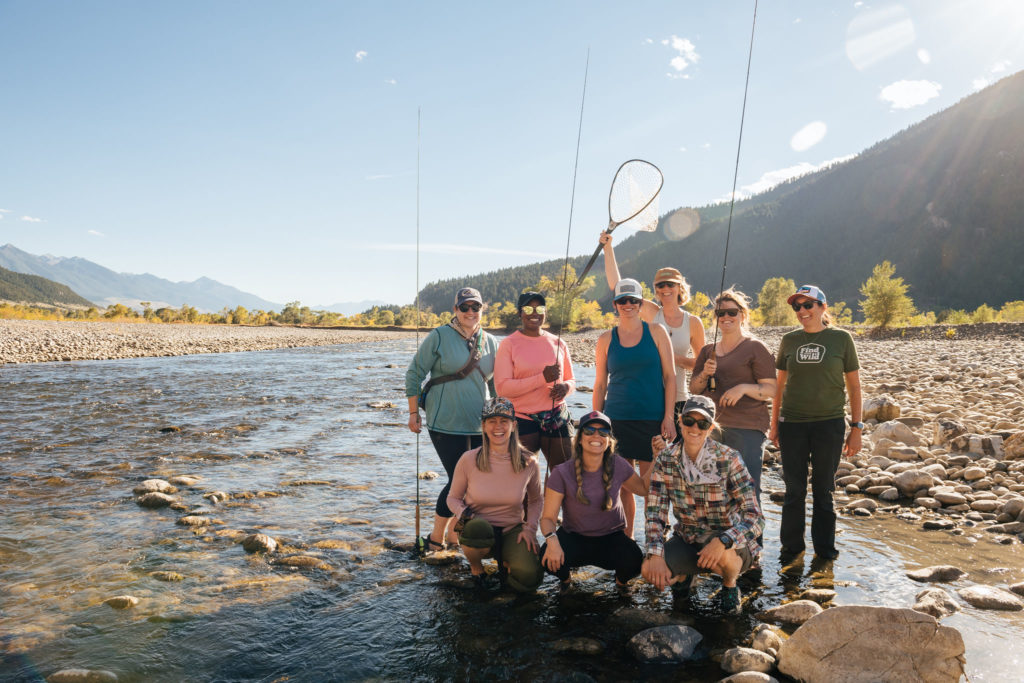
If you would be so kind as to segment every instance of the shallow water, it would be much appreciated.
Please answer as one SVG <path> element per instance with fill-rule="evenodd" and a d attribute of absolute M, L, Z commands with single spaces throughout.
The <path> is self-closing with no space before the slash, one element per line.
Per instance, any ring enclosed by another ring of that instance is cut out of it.
<path fill-rule="evenodd" d="M 753 614 L 813 586 L 835 587 L 838 604 L 910 605 L 921 586 L 904 577 L 905 570 L 946 562 L 966 568 L 973 582 L 1002 585 L 1023 579 L 1021 546 L 999 546 L 986 539 L 924 531 L 893 518 L 841 520 L 841 557 L 833 565 L 780 567 L 777 554 L 778 507 L 765 499 L 768 547 L 760 577 L 745 577 L 745 616 L 723 620 L 708 606 L 718 584 L 709 578 L 697 585 L 695 598 L 682 605 L 642 584 L 620 596 L 604 572 L 580 573 L 575 590 L 559 597 L 551 577 L 536 596 L 483 598 L 465 587 L 465 568 L 428 566 L 387 545 L 412 540 L 416 505 L 416 438 L 405 429 L 404 367 L 413 350 L 412 340 L 248 353 L 8 366 L 0 371 L 0 680 L 36 681 L 64 667 L 114 670 L 122 681 L 541 679 L 545 680 L 719 680 L 723 672 L 708 656 L 742 641 L 756 622 Z M 943 622 L 963 632 L 971 681 L 1020 679 L 1023 614 L 967 609 Z M 681 667 L 636 664 L 625 646 L 633 631 L 611 614 L 620 607 L 644 607 L 671 614 L 704 633 L 703 660 Z M 195 487 L 179 487 L 182 501 L 219 522 L 198 531 L 174 524 L 185 512 L 141 509 L 130 492 L 143 479 L 185 474 L 202 477 Z M 260 530 L 288 544 L 286 550 L 319 558 L 322 568 L 290 568 L 247 553 L 232 538 Z M 549 648 L 553 640 L 592 637 L 605 646 L 603 655 L 562 654 Z M 421 482 L 422 521 L 426 530 L 442 480 Z M 426 434 L 419 441 L 420 469 L 442 471 Z M 132 610 L 114 610 L 102 601 L 126 593 L 141 600 Z M 580 393 L 570 399 L 575 415 L 589 410 L 590 395 Z M 184 579 L 165 583 L 151 572 L 178 571 Z M 202 496 L 218 490 L 234 496 L 216 503 Z M 394 409 L 374 409 L 366 404 L 379 400 L 394 401 Z M 579 367 L 580 382 L 592 385 L 593 370 Z M 765 487 L 779 488 L 778 476 L 769 470 Z"/>

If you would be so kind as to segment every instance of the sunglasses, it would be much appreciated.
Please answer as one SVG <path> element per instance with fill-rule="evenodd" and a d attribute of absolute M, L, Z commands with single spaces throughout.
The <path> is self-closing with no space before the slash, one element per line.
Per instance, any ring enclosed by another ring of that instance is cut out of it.
<path fill-rule="evenodd" d="M 636 298 L 632 297 L 624 297 L 615 301 L 615 304 L 620 305 L 638 305 L 641 303 L 641 299 Z"/>
<path fill-rule="evenodd" d="M 581 427 L 582 433 L 587 436 L 591 436 L 597 434 L 604 437 L 608 437 L 611 433 L 610 429 L 606 427 L 599 427 L 588 425 Z"/>
<path fill-rule="evenodd" d="M 702 430 L 705 430 L 711 427 L 711 421 L 704 419 L 698 419 L 688 416 L 684 416 L 679 419 L 683 425 L 689 427 L 696 425 Z"/>
<path fill-rule="evenodd" d="M 458 309 L 464 313 L 471 311 L 475 312 L 479 312 L 482 308 L 481 304 L 477 303 L 466 303 L 458 305 Z"/>
<path fill-rule="evenodd" d="M 546 314 L 546 306 L 544 305 L 534 306 L 526 305 L 520 308 L 521 312 L 526 314 L 531 315 L 535 313 L 540 314 Z"/>
<path fill-rule="evenodd" d="M 655 284 L 655 287 L 658 289 L 675 286 L 678 284 L 673 282 L 669 282 L 665 281 L 667 282 L 660 282 Z"/>
<path fill-rule="evenodd" d="M 801 309 L 808 310 L 812 309 L 815 305 L 820 303 L 815 301 L 808 301 L 804 302 L 792 303 L 792 308 L 795 312 L 799 312 Z"/>
<path fill-rule="evenodd" d="M 736 317 L 739 313 L 739 309 L 715 309 L 715 315 L 719 318 L 726 316 L 732 317 Z"/>

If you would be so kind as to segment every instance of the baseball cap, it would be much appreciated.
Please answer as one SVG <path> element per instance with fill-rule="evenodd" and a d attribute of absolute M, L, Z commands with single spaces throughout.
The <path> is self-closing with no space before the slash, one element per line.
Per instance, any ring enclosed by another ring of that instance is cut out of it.
<path fill-rule="evenodd" d="M 483 301 L 480 292 L 476 289 L 469 287 L 465 287 L 458 290 L 455 297 L 455 305 L 456 307 L 468 301 L 474 301 L 483 305 Z"/>
<path fill-rule="evenodd" d="M 625 278 L 619 280 L 615 287 L 613 300 L 617 301 L 623 298 L 631 297 L 643 300 L 643 293 L 641 285 L 637 280 L 630 278 Z"/>
<path fill-rule="evenodd" d="M 787 299 L 787 304 L 792 304 L 797 297 L 802 296 L 815 300 L 823 304 L 827 304 L 825 293 L 818 287 L 814 285 L 803 285 L 798 288 L 796 292 Z"/>
<path fill-rule="evenodd" d="M 580 427 L 595 422 L 601 423 L 610 429 L 612 428 L 611 420 L 607 415 L 600 411 L 593 411 L 580 418 L 579 423 L 578 423 Z"/>
<path fill-rule="evenodd" d="M 513 403 L 508 398 L 496 397 L 486 401 L 481 412 L 481 421 L 491 417 L 504 417 L 515 421 L 515 411 Z"/>
<path fill-rule="evenodd" d="M 542 293 L 533 291 L 528 291 L 523 293 L 518 297 L 517 304 L 517 309 L 520 309 L 534 299 L 539 299 L 542 305 L 546 305 L 546 298 Z"/>
<path fill-rule="evenodd" d="M 655 285 L 662 282 L 669 282 L 679 284 L 683 284 L 683 277 L 678 269 L 670 267 L 665 267 L 658 270 L 656 273 L 653 281 Z"/>
<path fill-rule="evenodd" d="M 686 401 L 681 409 L 680 414 L 684 415 L 693 412 L 698 413 L 713 421 L 715 416 L 716 410 L 715 403 L 708 397 L 701 395 L 691 395 Z"/>

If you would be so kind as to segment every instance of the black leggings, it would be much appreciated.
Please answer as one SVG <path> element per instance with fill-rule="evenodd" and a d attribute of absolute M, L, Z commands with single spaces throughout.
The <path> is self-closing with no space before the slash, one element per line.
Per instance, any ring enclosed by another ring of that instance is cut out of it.
<path fill-rule="evenodd" d="M 456 435 L 428 430 L 433 445 L 448 476 L 448 481 L 440 493 L 435 506 L 435 513 L 441 518 L 451 518 L 453 514 L 446 502 L 450 489 L 454 470 L 459 460 L 464 453 L 482 445 L 482 435 Z"/>
<path fill-rule="evenodd" d="M 569 580 L 571 568 L 591 565 L 614 571 L 617 580 L 621 583 L 625 583 L 640 573 L 643 560 L 643 553 L 635 541 L 631 539 L 621 530 L 604 536 L 590 537 L 559 528 L 556 533 L 564 554 L 564 561 L 559 570 L 552 573 L 564 582 Z M 539 554 L 543 559 L 547 544 L 546 543 Z"/>

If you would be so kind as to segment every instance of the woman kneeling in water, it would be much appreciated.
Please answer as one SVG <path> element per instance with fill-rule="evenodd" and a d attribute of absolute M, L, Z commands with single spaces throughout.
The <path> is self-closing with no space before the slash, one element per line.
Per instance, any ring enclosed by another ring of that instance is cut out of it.
<path fill-rule="evenodd" d="M 482 560 L 491 556 L 497 560 L 500 576 L 517 592 L 531 592 L 541 583 L 543 573 L 537 553 L 536 532 L 542 506 L 539 468 L 536 457 L 519 444 L 514 405 L 506 399 L 498 397 L 485 402 L 481 416 L 483 437 L 482 446 L 464 453 L 455 468 L 447 504 L 459 521 L 456 526 L 462 526 L 459 541 L 475 581 L 482 588 L 493 591 L 500 587 L 498 580 L 485 572 Z"/>
<path fill-rule="evenodd" d="M 738 576 L 749 569 L 760 555 L 761 548 L 757 540 L 763 531 L 764 519 L 755 495 L 754 484 L 738 452 L 708 438 L 714 424 L 715 404 L 711 399 L 699 395 L 690 397 L 683 406 L 679 420 L 683 437 L 679 447 L 668 449 L 660 435 L 651 440 L 655 458 L 646 510 L 647 553 L 642 568 L 643 577 L 659 589 L 679 581 L 681 592 L 688 592 L 693 575 L 703 571 L 718 574 L 723 579 L 719 602 L 723 611 L 734 614 L 740 612 L 740 591 L 736 584 Z M 672 538 L 666 542 L 670 505 L 676 521 Z"/>
<path fill-rule="evenodd" d="M 603 412 L 593 411 L 582 418 L 572 446 L 572 458 L 554 468 L 547 480 L 544 507 L 540 527 L 546 541 L 541 553 L 545 567 L 559 578 L 563 590 L 570 586 L 570 569 L 591 564 L 615 571 L 616 585 L 621 586 L 640 573 L 643 554 L 636 542 L 624 533 L 626 521 L 619 490 L 624 489 L 631 494 L 646 496 L 649 487 L 625 459 L 614 453 L 616 442 L 611 433 L 611 421 Z M 556 531 L 559 509 L 563 515 L 563 525 Z"/>

